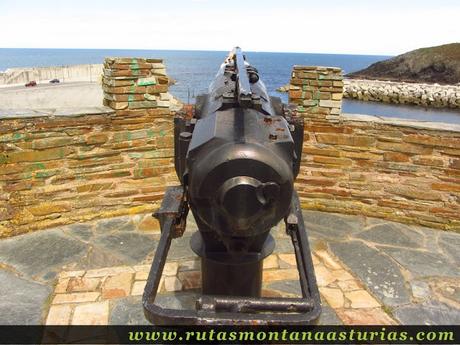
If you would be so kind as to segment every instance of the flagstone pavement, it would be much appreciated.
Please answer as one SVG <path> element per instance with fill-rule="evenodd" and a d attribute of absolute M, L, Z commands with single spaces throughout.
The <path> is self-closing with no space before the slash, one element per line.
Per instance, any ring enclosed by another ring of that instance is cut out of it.
<path fill-rule="evenodd" d="M 411 225 L 405 225 L 378 219 L 311 211 L 304 211 L 305 223 L 312 248 L 315 271 L 322 299 L 323 310 L 319 324 L 460 324 L 460 234 Z M 148 324 L 142 313 L 141 297 L 154 251 L 159 239 L 159 232 L 150 215 L 134 215 L 60 227 L 0 240 L 0 324 L 120 324 L 127 325 Z M 189 217 L 187 230 L 182 238 L 174 240 L 163 275 L 157 303 L 172 308 L 193 308 L 200 286 L 200 264 L 189 246 L 190 235 L 197 230 L 193 218 Z M 275 252 L 264 261 L 263 296 L 300 296 L 300 289 L 293 248 L 281 225 L 271 230 L 277 242 Z"/>

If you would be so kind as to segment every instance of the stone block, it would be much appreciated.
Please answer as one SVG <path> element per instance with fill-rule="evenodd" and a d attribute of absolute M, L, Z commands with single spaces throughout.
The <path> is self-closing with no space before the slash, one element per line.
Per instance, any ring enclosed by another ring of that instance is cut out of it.
<path fill-rule="evenodd" d="M 460 149 L 460 138 L 458 137 L 437 136 L 413 134 L 411 134 L 404 137 L 403 136 L 403 140 L 408 143 L 418 144 L 427 146 L 448 147 L 446 148 Z"/>
<path fill-rule="evenodd" d="M 305 144 L 301 152 L 308 154 L 313 155 L 325 156 L 338 157 L 340 156 L 340 152 L 341 151 L 330 148 L 307 147 L 306 148 Z"/>
<path fill-rule="evenodd" d="M 337 284 L 342 291 L 345 292 L 353 291 L 362 289 L 362 287 L 358 282 L 358 281 L 353 279 L 351 280 L 346 280 L 338 281 Z"/>
<path fill-rule="evenodd" d="M 118 274 L 127 272 L 130 273 L 134 273 L 134 269 L 132 267 L 126 266 L 118 266 L 116 267 L 111 267 L 98 269 L 88 270 L 85 275 L 86 278 L 100 277 L 117 275 Z"/>
<path fill-rule="evenodd" d="M 317 282 L 319 287 L 325 287 L 337 280 L 336 279 L 333 275 L 331 271 L 324 266 L 322 265 L 319 265 L 315 266 L 315 271 Z"/>
<path fill-rule="evenodd" d="M 409 160 L 409 156 L 406 154 L 398 152 L 384 152 L 383 157 L 383 159 L 386 161 L 401 162 L 408 162 Z"/>
<path fill-rule="evenodd" d="M 426 200 L 439 201 L 443 200 L 443 197 L 441 193 L 430 190 L 426 188 L 421 188 L 413 186 L 399 185 L 388 185 L 383 188 L 386 192 L 412 199 Z"/>
<path fill-rule="evenodd" d="M 342 102 L 340 101 L 322 100 L 319 103 L 320 107 L 333 108 L 340 108 L 342 106 Z"/>
<path fill-rule="evenodd" d="M 414 157 L 412 160 L 413 163 L 419 165 L 437 167 L 443 167 L 444 165 L 444 160 L 440 158 L 432 157 L 418 156 L 420 157 Z"/>
<path fill-rule="evenodd" d="M 177 277 L 173 276 L 171 277 L 165 277 L 164 282 L 164 287 L 167 292 L 169 292 L 180 291 L 182 288 L 182 283 Z"/>
<path fill-rule="evenodd" d="M 0 162 L 10 163 L 27 162 L 38 162 L 62 159 L 74 152 L 74 148 L 70 147 L 62 147 L 58 148 L 54 148 L 42 150 L 30 151 L 17 151 L 9 153 L 4 153 L 0 154 Z"/>
<path fill-rule="evenodd" d="M 120 273 L 116 275 L 108 277 L 104 282 L 102 286 L 102 298 L 106 299 L 110 299 L 124 297 L 129 296 L 132 282 L 133 278 L 133 274 L 128 272 L 123 272 L 125 273 Z"/>
<path fill-rule="evenodd" d="M 54 300 L 53 298 L 52 304 L 61 304 L 78 303 L 93 302 L 97 300 L 99 298 L 100 294 L 99 292 L 81 292 L 77 293 L 73 293 L 59 294 L 55 295 Z"/>
<path fill-rule="evenodd" d="M 263 269 L 270 269 L 277 268 L 279 267 L 278 262 L 278 257 L 275 255 L 273 254 L 264 259 L 263 264 Z"/>
<path fill-rule="evenodd" d="M 89 145 L 93 145 L 104 144 L 109 139 L 106 133 L 96 133 L 96 134 L 92 134 L 86 137 L 86 143 Z"/>
<path fill-rule="evenodd" d="M 376 140 L 374 137 L 368 136 L 348 135 L 344 134 L 322 133 L 316 133 L 316 138 L 318 143 L 330 144 L 334 145 L 355 146 L 369 147 L 374 146 Z"/>
<path fill-rule="evenodd" d="M 54 138 L 50 137 L 52 138 L 37 139 L 33 141 L 32 142 L 32 148 L 35 149 L 40 150 L 49 148 L 53 148 L 65 146 L 75 143 L 77 138 L 67 137 L 62 137 Z"/>
<path fill-rule="evenodd" d="M 54 293 L 66 293 L 68 284 L 71 278 L 59 278 L 54 290 Z"/>
<path fill-rule="evenodd" d="M 380 308 L 371 308 L 369 309 L 337 309 L 336 312 L 340 319 L 347 325 L 394 325 L 397 323 L 392 319 Z"/>
<path fill-rule="evenodd" d="M 178 271 L 181 272 L 186 271 L 190 271 L 199 270 L 201 266 L 199 260 L 189 260 L 187 261 L 181 261 L 179 264 L 179 266 Z"/>
<path fill-rule="evenodd" d="M 341 101 L 343 97 L 343 94 L 341 93 L 333 93 L 331 97 L 332 100 L 335 101 Z M 337 108 L 339 108 L 338 106 Z"/>
<path fill-rule="evenodd" d="M 291 268 L 287 268 L 289 269 L 279 269 L 269 270 L 263 271 L 263 281 L 266 282 L 270 282 L 284 280 L 298 280 L 299 278 L 297 269 Z"/>
<path fill-rule="evenodd" d="M 73 277 L 69 279 L 69 281 L 67 285 L 67 292 L 77 292 L 96 291 L 100 283 L 100 279 L 98 278 Z"/>
<path fill-rule="evenodd" d="M 137 226 L 137 227 L 140 231 L 151 232 L 159 232 L 160 230 L 160 226 L 159 221 L 150 214 L 146 214 L 141 221 Z"/>
<path fill-rule="evenodd" d="M 297 268 L 297 263 L 296 261 L 295 254 L 278 254 L 278 256 L 279 260 L 280 260 L 295 268 L 296 266 Z"/>
<path fill-rule="evenodd" d="M 322 295 L 330 306 L 335 309 L 336 308 L 341 308 L 344 306 L 344 302 L 345 302 L 343 294 L 341 290 L 337 288 L 331 288 L 324 287 L 320 288 L 320 290 L 321 295 Z"/>
<path fill-rule="evenodd" d="M 453 184 L 455 183 L 432 183 L 431 187 L 433 190 L 449 192 L 460 193 L 460 185 L 459 183 Z"/>
<path fill-rule="evenodd" d="M 348 166 L 351 166 L 353 162 L 351 159 L 341 158 L 332 157 L 318 156 L 313 156 L 313 160 L 316 164 L 317 163 L 329 165 Z"/>
<path fill-rule="evenodd" d="M 201 285 L 201 272 L 199 271 L 183 271 L 178 273 L 178 278 L 179 278 L 184 290 L 193 289 L 199 288 Z"/>
<path fill-rule="evenodd" d="M 403 153 L 414 154 L 431 155 L 433 151 L 433 147 L 428 147 L 407 143 L 388 142 L 378 141 L 376 145 L 377 148 L 382 150 L 389 151 L 393 151 Z"/>
<path fill-rule="evenodd" d="M 146 283 L 145 279 L 141 281 L 135 281 L 132 288 L 131 293 L 132 296 L 139 296 L 143 295 Z"/>
<path fill-rule="evenodd" d="M 315 250 L 315 255 L 320 258 L 320 259 L 326 267 L 327 267 L 333 270 L 338 270 L 342 269 L 342 266 L 325 250 L 317 250 L 316 252 Z"/>
<path fill-rule="evenodd" d="M 179 266 L 179 262 L 175 261 L 177 262 L 167 262 L 164 267 L 163 271 L 163 275 L 168 276 L 174 276 L 177 274 Z"/>
<path fill-rule="evenodd" d="M 357 291 L 353 291 L 345 292 L 345 298 L 349 300 L 351 308 L 371 308 L 380 307 L 380 303 L 366 291 L 364 290 L 355 290 Z"/>
<path fill-rule="evenodd" d="M 76 305 L 72 321 L 72 325 L 107 325 L 109 317 L 109 303 L 107 300 L 102 302 L 98 302 L 80 305 Z"/>
<path fill-rule="evenodd" d="M 70 323 L 70 319 L 72 311 L 72 307 L 73 306 L 64 304 L 62 305 L 53 305 L 50 307 L 46 321 L 46 325 L 69 325 Z"/>

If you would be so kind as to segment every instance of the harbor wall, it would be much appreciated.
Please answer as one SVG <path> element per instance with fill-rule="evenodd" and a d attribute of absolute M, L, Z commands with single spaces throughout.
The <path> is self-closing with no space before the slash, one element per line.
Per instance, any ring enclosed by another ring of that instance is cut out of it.
<path fill-rule="evenodd" d="M 101 76 L 103 65 L 101 64 L 82 64 L 78 65 L 61 66 L 39 67 L 30 67 L 10 68 L 3 72 L 0 72 L 0 85 L 7 85 L 24 84 L 33 80 L 38 82 L 41 81 L 48 81 L 54 79 L 58 79 L 62 82 L 67 82 L 88 81 L 92 82 L 99 81 Z"/>

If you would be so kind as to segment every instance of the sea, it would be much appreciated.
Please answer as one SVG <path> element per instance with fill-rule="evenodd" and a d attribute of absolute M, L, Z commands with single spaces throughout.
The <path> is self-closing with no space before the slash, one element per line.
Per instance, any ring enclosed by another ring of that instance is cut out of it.
<path fill-rule="evenodd" d="M 0 48 L 0 71 L 15 67 L 57 66 L 79 64 L 102 63 L 105 57 L 115 56 L 122 57 L 140 57 L 163 58 L 167 67 L 167 72 L 177 83 L 171 87 L 171 93 L 184 102 L 193 102 L 196 96 L 205 92 L 213 79 L 220 65 L 228 54 L 228 51 L 193 51 L 171 50 L 131 50 L 109 49 L 36 49 Z M 260 75 L 267 88 L 270 95 L 281 97 L 286 103 L 288 94 L 276 91 L 277 88 L 288 83 L 293 65 L 310 65 L 333 66 L 341 67 L 345 74 L 365 68 L 374 63 L 388 58 L 391 56 L 371 55 L 327 54 L 305 53 L 245 52 L 247 60 L 258 69 Z M 399 105 L 374 102 L 367 102 L 344 99 L 342 111 L 346 113 L 375 115 L 385 117 L 393 117 L 460 124 L 460 110 L 426 108 L 418 106 Z"/>

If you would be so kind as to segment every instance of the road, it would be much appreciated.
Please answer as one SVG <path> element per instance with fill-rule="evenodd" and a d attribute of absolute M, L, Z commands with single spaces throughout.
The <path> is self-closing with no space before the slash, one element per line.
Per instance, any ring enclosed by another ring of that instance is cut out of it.
<path fill-rule="evenodd" d="M 101 106 L 103 95 L 101 85 L 95 82 L 67 82 L 57 84 L 41 83 L 34 87 L 17 86 L 5 87 L 0 88 L 0 108 L 5 109 L 22 109 L 29 108 L 38 109 L 68 107 L 93 106 Z"/>

